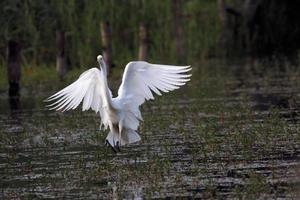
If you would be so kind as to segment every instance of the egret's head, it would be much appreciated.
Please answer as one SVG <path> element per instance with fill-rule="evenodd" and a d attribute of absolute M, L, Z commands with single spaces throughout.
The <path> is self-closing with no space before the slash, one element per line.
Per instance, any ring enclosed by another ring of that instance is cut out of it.
<path fill-rule="evenodd" d="M 102 55 L 98 55 L 97 58 L 97 60 L 99 64 L 100 69 L 103 70 L 103 71 L 106 75 L 107 71 L 106 73 L 107 69 L 106 71 L 106 65 L 104 61 L 104 59 Z"/>
<path fill-rule="evenodd" d="M 97 58 L 97 62 L 99 63 L 99 67 L 101 70 L 104 66 L 105 65 L 104 60 L 102 55 L 98 55 Z"/>
<path fill-rule="evenodd" d="M 97 58 L 98 63 L 101 64 L 103 61 L 103 56 L 102 55 L 98 55 Z"/>

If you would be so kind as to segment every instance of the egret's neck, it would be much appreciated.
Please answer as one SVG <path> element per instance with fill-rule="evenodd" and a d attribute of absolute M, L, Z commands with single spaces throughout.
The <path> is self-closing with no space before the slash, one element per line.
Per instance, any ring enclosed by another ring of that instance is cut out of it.
<path fill-rule="evenodd" d="M 101 67 L 102 65 L 102 69 L 104 76 L 108 77 L 107 76 L 107 66 L 105 62 L 103 61 L 102 60 Z"/>
<path fill-rule="evenodd" d="M 112 109 L 113 111 L 112 103 L 112 99 L 110 90 L 108 85 L 107 74 L 107 68 L 105 62 L 102 62 L 100 65 L 102 77 L 103 82 L 103 86 L 105 97 L 106 97 L 104 101 L 105 101 L 105 103 L 111 111 Z"/>

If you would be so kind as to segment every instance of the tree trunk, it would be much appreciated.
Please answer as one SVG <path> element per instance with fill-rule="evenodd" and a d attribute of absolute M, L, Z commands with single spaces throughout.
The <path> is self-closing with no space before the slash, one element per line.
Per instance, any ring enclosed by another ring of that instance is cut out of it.
<path fill-rule="evenodd" d="M 217 0 L 219 13 L 219 17 L 221 28 L 219 41 L 222 49 L 224 49 L 224 55 L 229 56 L 230 56 L 235 53 L 244 51 L 245 48 L 242 47 L 241 34 L 243 34 L 239 31 L 241 26 L 242 16 L 240 10 L 237 9 L 229 6 L 226 4 L 226 0 Z M 228 46 L 232 47 L 232 49 L 228 49 Z M 235 51 L 231 50 L 234 49 Z"/>
<path fill-rule="evenodd" d="M 174 18 L 174 38 L 177 61 L 179 62 L 182 62 L 184 57 L 184 43 L 183 36 L 182 17 L 182 0 L 173 0 L 172 3 L 172 7 Z"/>
<path fill-rule="evenodd" d="M 147 31 L 146 27 L 142 22 L 139 27 L 139 47 L 138 60 L 146 60 L 147 56 L 147 50 L 148 44 Z"/>
<path fill-rule="evenodd" d="M 11 111 L 20 109 L 20 99 L 19 101 L 20 93 L 20 86 L 21 70 L 20 66 L 21 58 L 20 56 L 21 48 L 20 44 L 17 41 L 11 40 L 8 43 L 8 56 L 7 71 L 9 86 L 9 102 Z"/>
<path fill-rule="evenodd" d="M 56 70 L 61 81 L 64 77 L 67 71 L 67 61 L 65 51 L 65 35 L 64 31 L 58 30 L 56 32 L 56 41 L 57 49 L 56 66 Z"/>
<path fill-rule="evenodd" d="M 112 68 L 111 53 L 111 38 L 110 25 L 108 21 L 103 22 L 103 20 L 100 24 L 101 32 L 102 49 L 102 53 L 108 69 L 107 70 L 108 74 L 109 73 L 111 66 Z"/>
<path fill-rule="evenodd" d="M 224 47 L 226 44 L 227 35 L 226 37 L 227 30 L 226 30 L 227 28 L 227 17 L 226 13 L 225 0 L 217 0 L 219 13 L 220 25 L 221 25 L 220 42 L 222 47 Z"/>

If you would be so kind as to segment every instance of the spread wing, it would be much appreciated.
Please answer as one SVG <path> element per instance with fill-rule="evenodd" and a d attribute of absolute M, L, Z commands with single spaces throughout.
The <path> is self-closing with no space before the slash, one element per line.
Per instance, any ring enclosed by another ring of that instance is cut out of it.
<path fill-rule="evenodd" d="M 167 65 L 151 64 L 143 61 L 129 62 L 126 67 L 123 75 L 122 82 L 119 88 L 118 93 L 118 98 L 124 99 L 128 103 L 136 108 L 146 101 L 144 100 L 154 99 L 153 92 L 161 96 L 161 92 L 168 92 L 177 89 L 188 81 L 191 74 L 186 74 L 191 70 L 191 66 L 177 66 Z"/>
<path fill-rule="evenodd" d="M 101 71 L 95 67 L 84 72 L 80 76 L 75 82 L 48 98 L 47 101 L 56 101 L 48 106 L 52 109 L 60 110 L 64 111 L 76 108 L 82 101 L 82 110 L 84 111 L 90 108 L 97 113 L 102 107 L 105 101 L 107 102 L 105 98 L 111 98 L 111 92 L 110 97 L 106 97 L 104 90 L 105 89 L 105 85 L 103 82 L 104 77 Z"/>

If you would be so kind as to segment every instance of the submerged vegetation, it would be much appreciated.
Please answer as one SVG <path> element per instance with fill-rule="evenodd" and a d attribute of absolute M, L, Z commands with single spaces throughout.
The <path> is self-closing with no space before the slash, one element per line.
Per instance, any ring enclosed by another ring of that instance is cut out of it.
<path fill-rule="evenodd" d="M 50 95 L 50 91 L 39 93 L 32 99 L 23 98 L 24 111 L 15 118 L 8 118 L 4 115 L 0 115 L 1 119 L 0 146 L 1 164 L 0 169 L 2 197 L 11 198 L 76 198 L 120 198 L 130 199 L 140 197 L 144 198 L 189 197 L 214 198 L 297 198 L 299 189 L 299 113 L 297 107 L 300 84 L 298 70 L 284 73 L 266 72 L 264 77 L 248 72 L 243 73 L 249 78 L 236 76 L 234 71 L 223 70 L 220 64 L 212 63 L 200 69 L 196 68 L 191 82 L 182 90 L 160 97 L 143 105 L 142 110 L 144 120 L 139 131 L 142 136 L 142 142 L 125 147 L 117 155 L 104 145 L 105 132 L 99 131 L 99 117 L 91 112 L 72 111 L 65 114 L 45 110 L 41 100 Z"/>

